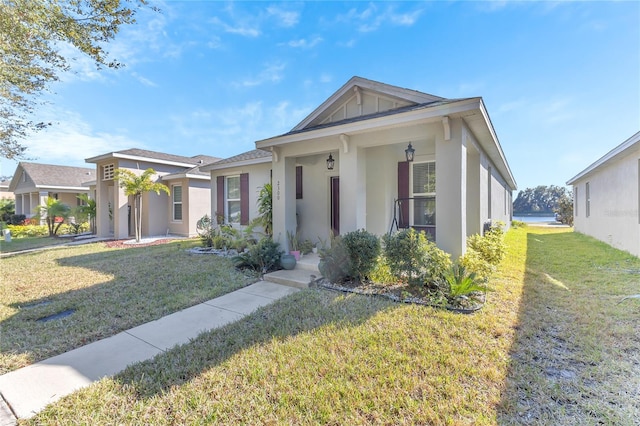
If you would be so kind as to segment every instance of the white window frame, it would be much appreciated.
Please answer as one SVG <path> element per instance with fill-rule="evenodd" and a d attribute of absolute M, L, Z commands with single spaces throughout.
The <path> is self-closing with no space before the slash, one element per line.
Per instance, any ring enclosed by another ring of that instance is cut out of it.
<path fill-rule="evenodd" d="M 180 184 L 171 185 L 172 205 L 172 221 L 177 222 L 183 222 L 183 191 L 182 192 L 183 186 Z M 175 191 L 176 188 L 180 188 L 180 200 L 176 202 Z M 179 204 L 180 208 L 180 218 L 176 218 L 176 208 Z"/>
<path fill-rule="evenodd" d="M 417 164 L 433 163 L 435 167 L 436 162 L 435 159 L 430 159 L 428 160 L 411 162 L 409 183 L 410 189 L 409 195 L 411 198 L 422 197 L 433 197 L 434 202 L 437 207 L 437 198 L 435 190 L 432 192 L 414 192 L 414 166 Z M 428 227 L 435 227 L 437 224 L 437 218 L 434 218 L 434 224 L 428 224 L 430 225 L 422 224 L 416 225 L 415 216 L 415 200 L 411 200 L 410 207 L 410 218 L 409 218 L 411 226 Z M 437 176 L 437 170 L 436 173 Z"/>
<path fill-rule="evenodd" d="M 590 217 L 590 182 L 586 182 L 585 187 L 585 217 Z"/>
<path fill-rule="evenodd" d="M 105 181 L 113 180 L 115 176 L 115 166 L 112 162 L 111 164 L 107 164 L 102 166 L 102 180 Z"/>
<path fill-rule="evenodd" d="M 231 175 L 225 177 L 225 195 L 224 199 L 225 217 L 225 223 L 230 224 L 240 224 L 241 219 L 239 214 L 238 214 L 237 220 L 232 221 L 230 215 L 230 210 L 229 205 L 233 202 L 237 202 L 240 206 L 241 200 L 240 175 Z M 238 198 L 229 198 L 229 180 L 237 178 L 238 184 Z"/>

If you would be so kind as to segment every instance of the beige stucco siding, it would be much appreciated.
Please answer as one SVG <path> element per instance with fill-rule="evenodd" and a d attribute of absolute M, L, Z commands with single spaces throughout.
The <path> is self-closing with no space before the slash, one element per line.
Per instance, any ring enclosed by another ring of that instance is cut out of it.
<path fill-rule="evenodd" d="M 183 186 L 183 217 L 188 218 L 188 227 L 186 230 L 188 236 L 197 236 L 197 231 L 196 226 L 199 219 L 200 219 L 211 211 L 211 199 L 210 195 L 211 189 L 211 184 L 209 180 L 191 180 L 186 193 Z"/>
<path fill-rule="evenodd" d="M 592 173 L 575 182 L 573 188 L 575 194 L 577 189 L 574 223 L 575 230 L 594 237 L 619 249 L 627 251 L 640 257 L 640 231 L 638 207 L 639 202 L 638 194 L 640 147 L 629 153 L 618 161 L 612 161 L 600 167 Z M 587 217 L 586 183 L 589 183 L 589 216 Z"/>

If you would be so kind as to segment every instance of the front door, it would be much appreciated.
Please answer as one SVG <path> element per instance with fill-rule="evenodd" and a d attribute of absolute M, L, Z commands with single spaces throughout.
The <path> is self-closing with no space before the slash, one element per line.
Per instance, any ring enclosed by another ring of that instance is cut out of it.
<path fill-rule="evenodd" d="M 330 177 L 330 191 L 331 205 L 330 209 L 331 221 L 331 228 L 333 235 L 339 235 L 340 231 L 339 225 L 340 221 L 340 217 L 339 212 L 340 212 L 339 193 L 339 177 Z"/>

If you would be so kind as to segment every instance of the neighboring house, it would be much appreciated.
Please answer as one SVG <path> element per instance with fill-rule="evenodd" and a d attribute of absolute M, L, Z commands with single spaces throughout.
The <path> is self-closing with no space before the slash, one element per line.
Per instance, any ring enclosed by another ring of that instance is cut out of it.
<path fill-rule="evenodd" d="M 640 153 L 640 132 L 638 132 L 569 180 L 567 184 L 573 186 L 574 206 L 574 227 L 575 231 L 594 237 L 615 247 L 629 252 L 636 256 L 640 256 Z"/>
<path fill-rule="evenodd" d="M 9 190 L 10 180 L 0 180 L 0 199 L 15 199 L 15 195 Z"/>
<path fill-rule="evenodd" d="M 261 186 L 271 180 L 273 187 L 273 238 L 287 247 L 287 232 L 298 232 L 299 239 L 327 240 L 332 231 L 336 235 L 363 228 L 378 235 L 409 226 L 428 232 L 440 247 L 456 257 L 465 252 L 467 236 L 482 232 L 484 224 L 489 220 L 505 222 L 509 226 L 511 218 L 512 194 L 516 184 L 481 98 L 447 99 L 354 76 L 306 118 L 286 134 L 256 142 L 256 150 L 226 159 L 202 169 L 211 172 L 213 205 L 227 222 L 245 224 L 256 216 L 256 196 Z M 414 150 L 412 162 L 406 158 Z"/>
<path fill-rule="evenodd" d="M 16 214 L 22 214 L 29 218 L 37 214 L 35 208 L 39 205 L 44 205 L 48 197 L 52 197 L 73 208 L 81 204 L 77 196 L 81 194 L 89 194 L 89 188 L 83 184 L 89 181 L 95 180 L 95 170 L 90 168 L 74 167 L 24 162 L 20 162 L 17 167 L 8 189 L 15 195 L 15 204 Z"/>
<path fill-rule="evenodd" d="M 96 216 L 97 235 L 103 237 L 112 237 L 116 239 L 126 239 L 135 234 L 133 208 L 133 199 L 124 195 L 124 191 L 114 179 L 116 170 L 120 168 L 127 169 L 139 174 L 152 167 L 156 172 L 155 178 L 166 185 L 170 190 L 170 197 L 163 193 L 144 193 L 142 199 L 142 236 L 172 235 L 189 236 L 197 235 L 196 224 L 200 218 L 211 211 L 210 175 L 201 171 L 201 166 L 220 160 L 215 157 L 200 155 L 192 157 L 187 157 L 139 149 L 128 149 L 86 159 L 86 162 L 96 164 L 95 196 L 97 209 Z"/>

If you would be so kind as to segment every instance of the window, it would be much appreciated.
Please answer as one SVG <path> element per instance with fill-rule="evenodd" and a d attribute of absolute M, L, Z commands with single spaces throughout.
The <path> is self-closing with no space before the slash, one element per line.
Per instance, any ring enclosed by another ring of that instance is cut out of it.
<path fill-rule="evenodd" d="M 172 185 L 172 194 L 173 216 L 173 221 L 182 221 L 182 185 Z"/>
<path fill-rule="evenodd" d="M 302 181 L 303 176 L 302 171 L 303 171 L 302 166 L 296 166 L 296 199 L 302 199 L 303 197 L 303 179 Z"/>
<path fill-rule="evenodd" d="M 240 223 L 241 215 L 241 205 L 240 176 L 230 176 L 226 177 L 225 194 L 225 213 L 226 223 Z"/>
<path fill-rule="evenodd" d="M 585 204 L 586 202 L 585 211 L 585 216 L 588 217 L 590 216 L 590 184 L 588 181 L 585 186 Z"/>
<path fill-rule="evenodd" d="M 431 162 L 417 163 L 413 163 L 412 178 L 412 197 L 414 197 L 413 206 L 413 224 L 416 226 L 436 226 L 436 167 L 435 162 Z"/>
<path fill-rule="evenodd" d="M 115 173 L 114 164 L 110 164 L 102 166 L 103 176 L 103 181 L 112 180 L 114 179 Z"/>

